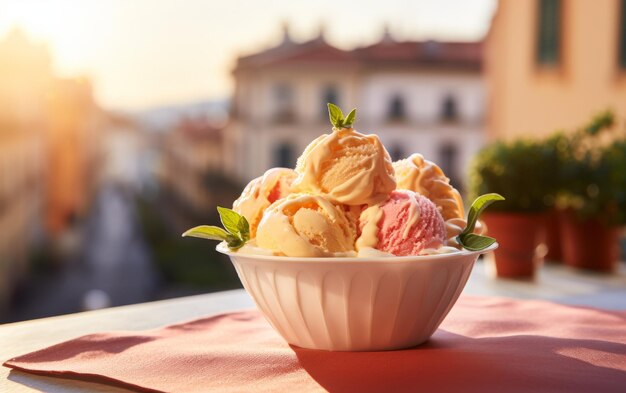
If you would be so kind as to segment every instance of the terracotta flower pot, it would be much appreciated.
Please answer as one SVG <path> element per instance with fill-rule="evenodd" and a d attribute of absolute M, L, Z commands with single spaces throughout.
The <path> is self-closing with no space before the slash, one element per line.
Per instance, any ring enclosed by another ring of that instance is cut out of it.
<path fill-rule="evenodd" d="M 546 226 L 545 243 L 547 248 L 547 252 L 544 259 L 551 262 L 559 263 L 563 261 L 563 256 L 561 242 L 561 238 L 559 216 L 560 212 L 556 210 L 552 210 L 546 217 Z"/>
<path fill-rule="evenodd" d="M 544 253 L 541 246 L 545 238 L 545 215 L 541 214 L 513 213 L 503 212 L 485 212 L 482 217 L 486 224 L 488 231 L 488 235 L 496 238 L 500 247 L 494 252 L 495 260 L 496 276 L 504 278 L 532 278 L 538 265 L 542 264 Z"/>
<path fill-rule="evenodd" d="M 561 231 L 564 262 L 569 266 L 603 272 L 612 272 L 616 269 L 619 256 L 619 227 L 615 226 L 610 226 L 597 219 L 580 220 L 573 211 L 567 211 L 560 214 Z"/>

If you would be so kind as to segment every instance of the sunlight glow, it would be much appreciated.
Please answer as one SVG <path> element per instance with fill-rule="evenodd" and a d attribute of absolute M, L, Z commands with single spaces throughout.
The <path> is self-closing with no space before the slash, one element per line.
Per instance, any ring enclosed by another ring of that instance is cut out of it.
<path fill-rule="evenodd" d="M 485 34 L 496 0 L 417 0 L 409 2 L 402 0 L 371 1 L 337 0 L 304 1 L 270 0 L 266 2 L 202 0 L 106 0 L 0 0 L 0 38 L 17 26 L 36 41 L 46 43 L 51 51 L 56 71 L 62 76 L 85 75 L 92 79 L 98 100 L 107 107 L 131 109 L 139 109 L 157 105 L 227 97 L 232 89 L 231 69 L 238 55 L 257 51 L 276 44 L 280 39 L 282 23 L 287 22 L 295 40 L 308 40 L 318 33 L 321 25 L 325 26 L 325 35 L 332 44 L 345 48 L 372 43 L 379 39 L 386 24 L 397 39 L 423 39 L 430 38 L 472 40 L 479 39 Z"/>
<path fill-rule="evenodd" d="M 83 17 L 87 13 L 106 12 L 105 8 L 97 7 L 95 3 L 89 4 L 73 1 L 13 1 L 9 7 L 5 6 L 4 14 L 0 21 L 0 35 L 15 27 L 22 29 L 27 35 L 38 41 L 47 43 L 53 52 L 58 70 L 63 74 L 83 73 L 89 70 L 89 56 L 91 43 L 86 38 L 90 35 L 84 33 L 90 29 L 88 23 L 89 19 Z"/>

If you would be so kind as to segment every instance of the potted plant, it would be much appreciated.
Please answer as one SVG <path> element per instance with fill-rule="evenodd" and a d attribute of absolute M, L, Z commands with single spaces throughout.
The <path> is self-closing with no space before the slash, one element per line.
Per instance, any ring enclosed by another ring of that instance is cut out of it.
<path fill-rule="evenodd" d="M 520 140 L 513 142 L 496 142 L 484 148 L 476 157 L 470 172 L 470 190 L 473 195 L 480 195 L 487 192 L 500 193 L 506 200 L 494 206 L 488 214 L 484 214 L 483 218 L 489 234 L 498 239 L 499 247 L 495 252 L 495 269 L 498 277 L 519 278 L 533 278 L 537 265 L 543 261 L 544 249 L 540 247 L 543 242 L 545 233 L 545 213 L 548 208 L 550 201 L 545 198 L 553 184 L 548 167 L 551 156 L 541 142 L 529 140 Z"/>
<path fill-rule="evenodd" d="M 545 176 L 545 182 L 543 186 L 544 195 L 542 197 L 543 202 L 546 207 L 544 242 L 546 246 L 544 260 L 549 262 L 558 263 L 562 261 L 561 233 L 560 232 L 560 211 L 556 205 L 556 195 L 562 187 L 560 172 L 561 157 L 559 152 L 567 146 L 567 137 L 564 131 L 559 131 L 539 143 L 542 153 L 542 162 L 544 166 L 542 171 Z"/>
<path fill-rule="evenodd" d="M 564 262 L 571 266 L 605 272 L 615 271 L 619 257 L 619 242 L 620 228 L 626 221 L 626 138 L 615 130 L 600 135 L 600 131 L 610 129 L 613 124 L 613 117 L 610 111 L 597 116 L 589 126 L 575 133 L 569 138 L 565 147 L 559 151 L 560 161 L 560 176 L 562 180 L 562 188 L 557 195 L 557 204 L 561 207 L 560 226 Z"/>
<path fill-rule="evenodd" d="M 560 219 L 561 213 L 556 207 L 549 210 L 546 215 L 545 226 L 545 237 L 546 253 L 544 258 L 546 262 L 559 263 L 563 262 L 563 254 L 561 238 Z"/>
<path fill-rule="evenodd" d="M 580 180 L 571 168 L 570 162 L 577 162 L 573 157 L 573 151 L 579 151 L 585 146 L 593 145 L 593 140 L 606 135 L 605 130 L 611 127 L 613 123 L 613 115 L 610 110 L 598 114 L 585 126 L 571 133 L 560 131 L 556 132 L 541 142 L 544 156 L 545 171 L 550 172 L 551 186 L 545 187 L 544 203 L 549 206 L 546 216 L 545 240 L 546 250 L 545 260 L 551 262 L 562 262 L 563 256 L 561 229 L 562 216 L 568 213 L 556 204 L 557 195 L 563 195 L 572 184 Z"/>

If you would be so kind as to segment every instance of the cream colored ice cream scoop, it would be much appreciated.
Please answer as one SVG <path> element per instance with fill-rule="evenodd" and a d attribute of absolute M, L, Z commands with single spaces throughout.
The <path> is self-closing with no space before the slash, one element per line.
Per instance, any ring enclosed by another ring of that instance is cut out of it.
<path fill-rule="evenodd" d="M 354 251 L 354 246 L 356 235 L 356 226 L 347 217 L 343 208 L 335 205 L 324 197 L 307 194 L 293 194 L 288 197 L 278 201 L 266 209 L 257 230 L 256 240 L 259 247 L 272 250 L 275 254 L 296 257 L 312 257 L 331 256 Z"/>
<path fill-rule="evenodd" d="M 364 135 L 351 128 L 334 129 L 332 133 L 323 135 L 311 142 L 297 162 L 296 171 L 298 175 L 293 184 L 294 188 L 300 192 L 318 194 L 326 197 L 334 202 L 350 205 L 370 205 L 384 201 L 396 187 L 393 168 L 390 157 L 377 135 Z"/>
<path fill-rule="evenodd" d="M 277 200 L 285 197 L 291 193 L 291 184 L 297 175 L 292 169 L 284 168 L 272 168 L 265 172 L 264 175 L 252 180 L 245 188 L 241 195 L 233 204 L 233 210 L 242 215 L 249 221 L 251 238 L 255 238 L 257 227 L 263 214 L 264 210 Z"/>

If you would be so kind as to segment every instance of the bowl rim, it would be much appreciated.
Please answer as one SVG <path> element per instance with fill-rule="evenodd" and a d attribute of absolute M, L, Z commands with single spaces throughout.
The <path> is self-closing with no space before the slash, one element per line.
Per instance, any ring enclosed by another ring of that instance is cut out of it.
<path fill-rule="evenodd" d="M 239 253 L 236 251 L 231 251 L 227 246 L 225 242 L 220 242 L 216 247 L 216 251 L 231 257 L 270 261 L 282 263 L 297 262 L 314 262 L 331 263 L 380 262 L 390 263 L 411 262 L 422 262 L 434 260 L 442 260 L 453 259 L 459 257 L 477 256 L 494 251 L 499 245 L 497 242 L 482 250 L 478 251 L 474 251 L 463 249 L 456 252 L 437 254 L 406 256 L 380 257 L 294 257 L 258 254 L 246 253 Z"/>

